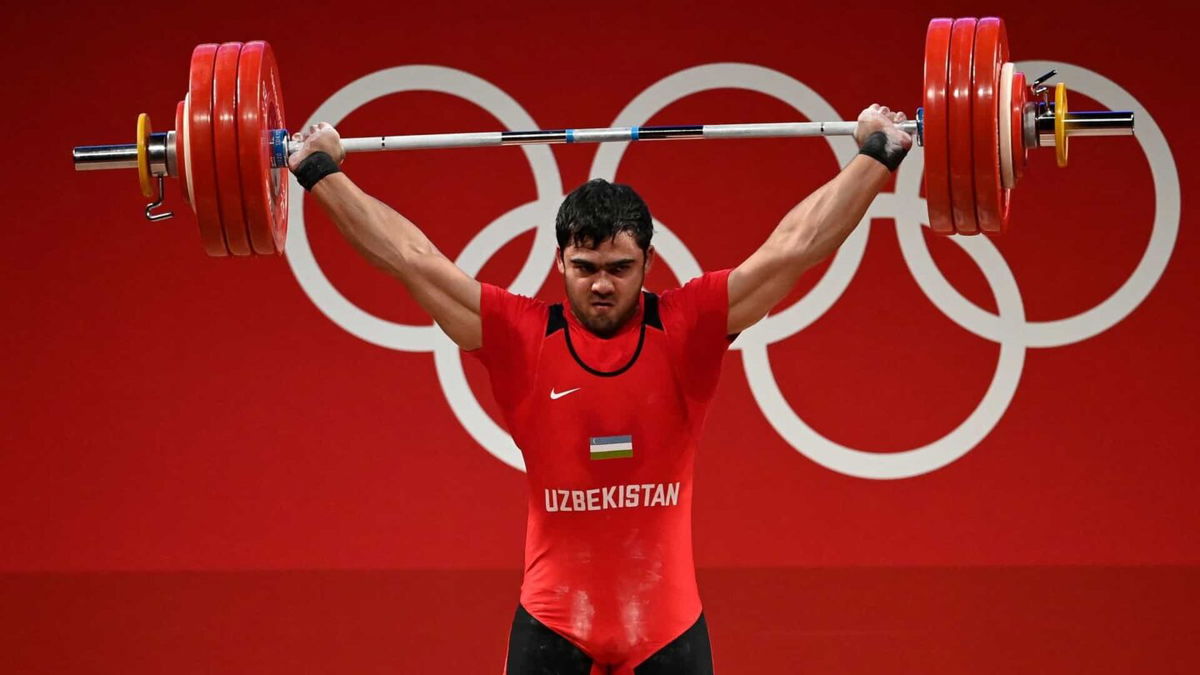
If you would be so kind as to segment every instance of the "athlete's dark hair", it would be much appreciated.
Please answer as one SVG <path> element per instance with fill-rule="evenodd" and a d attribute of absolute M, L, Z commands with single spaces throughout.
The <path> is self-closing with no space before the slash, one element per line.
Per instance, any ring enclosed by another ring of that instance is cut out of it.
<path fill-rule="evenodd" d="M 653 232 L 652 220 L 648 207 L 636 192 L 628 185 L 612 183 L 597 177 L 580 186 L 567 195 L 559 209 L 556 220 L 556 234 L 559 247 L 562 251 L 569 245 L 592 247 L 613 239 L 622 232 L 629 232 L 644 253 L 648 250 Z"/>

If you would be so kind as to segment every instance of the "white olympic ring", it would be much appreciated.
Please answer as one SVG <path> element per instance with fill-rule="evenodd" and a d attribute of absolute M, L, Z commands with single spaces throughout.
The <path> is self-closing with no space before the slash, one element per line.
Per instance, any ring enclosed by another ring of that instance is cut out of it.
<path fill-rule="evenodd" d="M 791 337 L 821 317 L 841 296 L 861 262 L 870 228 L 858 227 L 836 254 L 824 275 L 802 299 L 743 333 L 732 348 L 740 349 L 750 391 L 770 424 L 796 450 L 826 468 L 860 478 L 897 480 L 938 470 L 966 454 L 987 436 L 1004 414 L 1019 384 L 1026 348 L 1062 346 L 1094 337 L 1127 317 L 1156 286 L 1174 247 L 1182 211 L 1178 175 L 1167 141 L 1145 108 L 1117 84 L 1083 67 L 1043 61 L 1023 61 L 1017 68 L 1031 73 L 1055 69 L 1074 89 L 1113 109 L 1133 110 L 1138 124 L 1137 139 L 1146 154 L 1155 186 L 1155 210 L 1152 235 L 1140 262 L 1128 280 L 1107 299 L 1079 315 L 1050 321 L 1027 322 L 1018 285 L 1000 252 L 985 237 L 949 237 L 979 265 L 999 309 L 995 315 L 970 302 L 951 286 L 935 265 L 920 230 L 928 216 L 919 193 L 924 153 L 912 152 L 897 174 L 895 192 L 879 194 L 864 219 L 894 219 L 903 257 L 917 283 L 938 310 L 969 332 L 999 344 L 1000 352 L 994 376 L 975 411 L 943 437 L 922 447 L 891 453 L 868 452 L 842 446 L 818 434 L 797 415 L 780 391 L 767 355 L 767 346 Z M 511 437 L 484 411 L 467 382 L 459 349 L 434 325 L 412 326 L 382 320 L 356 307 L 333 287 L 317 265 L 305 233 L 302 189 L 292 189 L 289 206 L 292 217 L 286 255 L 300 286 L 329 319 L 362 340 L 394 350 L 433 352 L 438 379 L 450 406 L 470 436 L 491 454 L 513 468 L 524 470 L 523 458 Z M 470 73 L 440 66 L 406 66 L 382 70 L 354 81 L 334 94 L 304 123 L 337 122 L 362 105 L 388 94 L 418 90 L 444 92 L 470 100 L 495 116 L 508 129 L 539 128 L 525 110 L 498 87 Z M 839 119 L 833 108 L 808 86 L 779 71 L 749 64 L 719 63 L 685 69 L 658 81 L 636 97 L 617 116 L 612 126 L 642 125 L 660 110 L 687 95 L 718 88 L 742 88 L 777 98 L 810 119 Z M 552 222 L 564 189 L 551 151 L 544 146 L 523 146 L 537 185 L 537 200 L 505 213 L 475 235 L 454 262 L 473 277 L 496 251 L 537 224 Z M 555 236 L 549 227 L 537 228 L 528 258 L 509 290 L 526 295 L 536 294 L 550 271 Z M 667 226 L 655 220 L 656 250 L 680 282 L 700 275 L 701 268 L 685 244 Z M 600 144 L 589 175 L 613 180 L 628 142 Z M 853 140 L 831 136 L 827 140 L 841 166 L 854 156 Z"/>

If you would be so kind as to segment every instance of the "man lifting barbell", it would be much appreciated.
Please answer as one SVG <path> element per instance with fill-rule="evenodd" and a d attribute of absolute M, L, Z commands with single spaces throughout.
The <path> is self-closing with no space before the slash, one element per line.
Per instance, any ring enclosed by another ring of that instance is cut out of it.
<path fill-rule="evenodd" d="M 524 584 L 510 638 L 506 668 L 510 675 L 533 673 L 712 673 L 712 660 L 695 580 L 690 524 L 693 462 L 697 441 L 730 338 L 759 320 L 790 291 L 804 271 L 831 254 L 849 234 L 914 141 L 924 144 L 925 192 L 931 230 L 942 235 L 1001 234 L 1007 227 L 1011 191 L 1022 176 L 1031 148 L 1054 147 L 1059 166 L 1066 166 L 1068 137 L 1133 134 L 1131 112 L 1068 112 L 1065 85 L 1058 83 L 1051 102 L 1044 76 L 1030 83 L 1008 60 L 1007 33 L 1000 18 L 932 19 L 925 36 L 923 105 L 915 120 L 873 105 L 853 121 L 564 129 L 342 138 L 324 123 L 289 138 L 274 53 L 265 42 L 202 44 L 192 52 L 188 92 L 176 107 L 175 130 L 155 134 L 145 114 L 138 119 L 136 144 L 74 148 L 76 169 L 137 168 L 148 219 L 163 220 L 164 177 L 175 176 L 195 216 L 206 252 L 214 256 L 282 253 L 287 239 L 287 165 L 364 257 L 402 281 L 448 336 L 485 364 L 509 429 L 524 455 L 530 486 Z M 527 144 L 852 135 L 861 151 L 838 175 L 791 210 L 763 245 L 736 269 L 711 272 L 658 296 L 641 288 L 654 256 L 650 211 L 632 189 L 598 179 L 568 194 L 556 218 L 556 264 L 564 279 L 566 303 L 552 304 L 514 295 L 466 276 L 413 223 L 360 190 L 339 170 L 346 152 Z"/>
<path fill-rule="evenodd" d="M 900 127 L 906 116 L 874 104 L 860 114 L 854 135 L 860 153 L 835 177 L 790 211 L 761 247 L 735 269 L 708 273 L 660 296 L 641 288 L 654 256 L 650 211 L 633 189 L 596 178 L 567 195 L 557 214 L 555 263 L 564 280 L 566 303 L 550 304 L 474 280 L 443 255 L 415 224 L 357 187 L 339 168 L 345 156 L 337 130 L 324 122 L 294 136 L 288 165 L 349 241 L 368 261 L 401 281 L 447 335 L 486 366 L 507 426 L 524 456 L 530 488 L 524 578 L 505 660 L 507 674 L 699 675 L 713 672 L 709 640 L 695 579 L 691 531 L 693 468 L 697 442 L 731 338 L 759 320 L 788 294 L 804 272 L 834 252 L 854 228 L 913 143 Z"/>

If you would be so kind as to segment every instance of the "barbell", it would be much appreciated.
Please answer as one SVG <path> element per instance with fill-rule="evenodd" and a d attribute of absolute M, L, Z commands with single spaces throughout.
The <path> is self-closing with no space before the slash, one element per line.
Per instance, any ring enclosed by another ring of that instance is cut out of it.
<path fill-rule="evenodd" d="M 165 202 L 164 178 L 178 177 L 184 199 L 196 216 L 205 252 L 213 256 L 282 254 L 287 233 L 287 156 L 298 148 L 286 128 L 279 72 L 272 48 L 264 41 L 201 44 L 192 51 L 187 95 L 176 106 L 174 131 L 153 132 L 147 114 L 138 116 L 136 141 L 131 144 L 74 147 L 73 159 L 76 170 L 136 168 L 142 195 L 154 200 L 145 207 L 146 217 L 153 222 L 174 216 L 172 212 L 155 212 Z M 1007 35 L 1001 18 L 933 18 L 925 35 L 923 103 L 912 120 L 900 124 L 924 150 L 925 192 L 931 230 L 940 234 L 1001 234 L 1008 226 L 1011 191 L 1023 176 L 1030 149 L 1053 146 L 1060 168 L 1068 163 L 1068 140 L 1073 136 L 1133 135 L 1132 111 L 1069 111 L 1065 84 L 1046 85 L 1053 71 L 1030 82 L 1009 61 Z M 478 147 L 506 145 L 853 135 L 856 122 L 821 122 L 618 127 L 383 136 L 342 139 L 345 152 Z"/>

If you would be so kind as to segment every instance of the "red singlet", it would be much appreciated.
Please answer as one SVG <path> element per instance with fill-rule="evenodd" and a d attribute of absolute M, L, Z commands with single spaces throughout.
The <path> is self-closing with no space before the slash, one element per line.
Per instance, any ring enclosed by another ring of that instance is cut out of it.
<path fill-rule="evenodd" d="M 552 305 L 484 284 L 481 302 L 483 346 L 475 352 L 488 370 L 505 421 L 525 459 L 530 493 L 521 603 L 531 615 L 582 649 L 595 663 L 632 668 L 695 624 L 701 612 L 692 555 L 691 511 L 694 458 L 698 439 L 730 340 L 726 334 L 728 309 L 727 270 L 707 274 L 659 296 L 643 292 L 637 311 L 616 336 L 603 340 L 582 326 L 566 305 Z"/>

